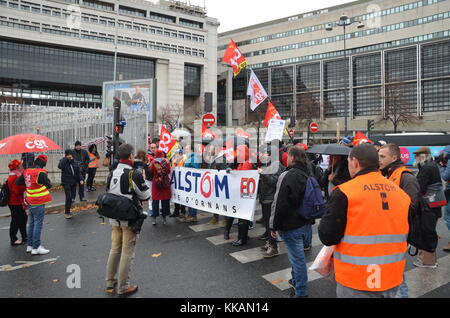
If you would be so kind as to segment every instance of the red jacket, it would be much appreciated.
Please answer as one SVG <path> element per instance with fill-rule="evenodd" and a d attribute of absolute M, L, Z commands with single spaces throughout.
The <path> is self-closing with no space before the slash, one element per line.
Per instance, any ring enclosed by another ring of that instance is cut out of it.
<path fill-rule="evenodd" d="M 16 171 L 11 171 L 7 180 L 8 188 L 10 193 L 9 198 L 8 205 L 17 206 L 23 205 L 24 203 L 24 193 L 26 189 L 26 186 L 22 186 L 16 185 L 16 179 L 20 176 L 20 172 Z"/>
<path fill-rule="evenodd" d="M 157 173 L 157 169 L 154 165 L 154 160 L 151 165 L 151 172 L 153 176 L 152 181 L 152 200 L 170 200 L 171 198 L 171 188 L 161 189 L 156 186 L 155 181 L 155 177 Z M 166 162 L 165 170 L 169 177 L 170 179 L 170 164 L 168 160 L 164 159 Z"/>

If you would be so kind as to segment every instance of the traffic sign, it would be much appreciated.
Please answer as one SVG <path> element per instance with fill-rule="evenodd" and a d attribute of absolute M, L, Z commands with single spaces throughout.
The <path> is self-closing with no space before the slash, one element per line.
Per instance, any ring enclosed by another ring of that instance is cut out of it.
<path fill-rule="evenodd" d="M 214 114 L 210 113 L 207 114 L 205 114 L 202 118 L 202 125 L 207 128 L 209 128 L 216 124 L 216 118 Z"/>
<path fill-rule="evenodd" d="M 310 126 L 310 131 L 313 133 L 317 133 L 319 131 L 319 127 L 317 123 L 312 123 Z"/>
<path fill-rule="evenodd" d="M 295 132 L 294 129 L 290 129 L 289 132 L 289 136 L 292 137 L 293 137 Z"/>

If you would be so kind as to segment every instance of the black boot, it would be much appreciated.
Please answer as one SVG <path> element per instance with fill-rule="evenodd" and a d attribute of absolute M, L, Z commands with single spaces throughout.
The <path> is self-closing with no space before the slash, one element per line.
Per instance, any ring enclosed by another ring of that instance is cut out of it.
<path fill-rule="evenodd" d="M 232 245 L 235 246 L 242 246 L 247 244 L 248 238 L 249 240 L 248 233 L 249 225 L 247 220 L 239 220 L 238 229 L 238 240 L 233 242 Z"/>

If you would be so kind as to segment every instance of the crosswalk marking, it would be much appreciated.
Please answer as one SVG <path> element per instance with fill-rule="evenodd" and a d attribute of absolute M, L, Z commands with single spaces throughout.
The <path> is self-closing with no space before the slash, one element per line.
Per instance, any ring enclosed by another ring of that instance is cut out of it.
<path fill-rule="evenodd" d="M 289 268 L 262 276 L 263 278 L 282 291 L 289 289 L 291 287 L 288 282 L 291 278 L 291 267 L 289 267 Z M 314 271 L 312 271 L 308 270 L 308 282 L 323 278 L 320 274 Z M 311 262 L 307 264 L 307 269 L 311 266 L 313 262 Z"/>
<path fill-rule="evenodd" d="M 216 229 L 223 228 L 224 226 L 224 220 L 226 220 L 222 217 L 220 217 L 219 220 L 220 221 L 216 224 L 207 224 L 209 223 L 194 225 L 189 226 L 189 228 L 195 232 L 199 232 L 208 231 Z M 260 214 L 256 214 L 254 218 L 255 220 L 262 216 Z M 212 213 L 211 216 L 212 218 Z M 236 223 L 236 218 L 235 221 Z"/>
<path fill-rule="evenodd" d="M 450 255 L 438 259 L 438 268 L 434 269 L 422 268 L 415 268 L 406 272 L 405 276 L 406 282 L 408 286 L 410 298 L 417 298 L 437 288 L 450 282 Z"/>
<path fill-rule="evenodd" d="M 264 259 L 263 254 L 260 247 L 256 247 L 258 248 L 253 248 L 240 251 L 232 253 L 230 255 L 243 264 L 261 260 Z M 321 243 L 317 233 L 313 235 L 312 244 L 312 248 L 313 247 L 321 245 Z M 280 255 L 288 253 L 287 252 L 286 248 L 283 242 L 279 242 L 278 245 L 278 250 Z"/>
<path fill-rule="evenodd" d="M 237 233 L 238 232 L 234 231 L 230 233 L 230 239 L 228 240 L 224 240 L 223 235 L 223 234 L 206 238 L 209 241 L 216 246 L 219 245 L 225 244 L 233 241 L 237 239 Z M 259 227 L 252 230 L 250 230 L 248 236 L 251 238 L 256 238 L 264 234 L 265 230 L 265 228 L 263 227 Z"/>

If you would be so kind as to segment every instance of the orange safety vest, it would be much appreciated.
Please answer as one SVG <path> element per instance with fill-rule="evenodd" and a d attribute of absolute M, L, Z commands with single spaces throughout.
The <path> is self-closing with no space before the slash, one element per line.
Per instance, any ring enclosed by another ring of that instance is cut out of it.
<path fill-rule="evenodd" d="M 400 187 L 401 182 L 401 178 L 404 172 L 411 172 L 409 169 L 404 166 L 401 167 L 397 168 L 391 175 L 389 178 L 389 180 L 393 182 L 398 186 Z"/>
<path fill-rule="evenodd" d="M 401 284 L 406 263 L 407 239 L 409 229 L 408 218 L 408 213 L 410 202 L 409 196 L 394 183 L 386 179 L 378 172 L 372 172 L 355 178 L 337 187 L 345 194 L 348 200 L 347 221 L 344 237 L 339 244 L 335 246 L 334 255 L 334 264 L 336 281 L 342 285 L 357 290 L 376 292 L 389 290 Z"/>
<path fill-rule="evenodd" d="M 88 168 L 98 168 L 99 166 L 99 161 L 96 155 L 95 155 L 91 153 L 89 153 L 90 162 L 89 163 Z"/>
<path fill-rule="evenodd" d="M 40 173 L 47 173 L 47 171 L 43 169 L 37 168 L 30 168 L 25 170 L 23 174 L 26 186 L 26 190 L 25 194 L 27 203 L 32 206 L 43 205 L 52 202 L 52 199 L 49 191 L 46 186 L 42 185 L 38 183 L 38 178 Z"/>

